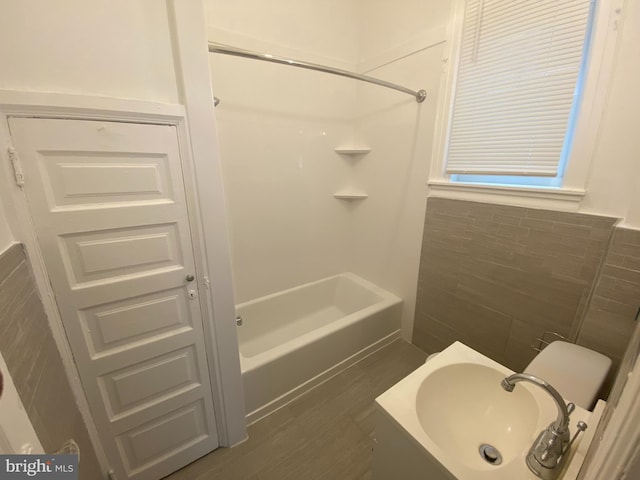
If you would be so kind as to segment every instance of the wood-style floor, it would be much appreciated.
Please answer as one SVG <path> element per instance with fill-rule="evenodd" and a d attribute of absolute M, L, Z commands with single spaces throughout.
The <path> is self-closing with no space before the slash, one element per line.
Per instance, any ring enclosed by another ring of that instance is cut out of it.
<path fill-rule="evenodd" d="M 374 426 L 374 399 L 425 362 L 426 354 L 411 344 L 398 340 L 368 357 L 248 428 L 249 440 L 230 449 L 219 449 L 165 478 L 169 480 L 328 480 L 370 479 Z"/>

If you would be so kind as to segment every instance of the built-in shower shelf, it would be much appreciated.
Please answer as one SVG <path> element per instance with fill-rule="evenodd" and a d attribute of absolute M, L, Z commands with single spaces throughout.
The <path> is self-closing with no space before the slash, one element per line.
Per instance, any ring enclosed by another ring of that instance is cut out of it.
<path fill-rule="evenodd" d="M 351 156 L 364 155 L 368 154 L 372 149 L 368 147 L 338 147 L 333 150 L 338 154 Z"/>
<path fill-rule="evenodd" d="M 368 198 L 368 194 L 358 191 L 341 191 L 340 192 L 336 192 L 333 196 L 338 199 L 345 200 L 360 200 Z"/>

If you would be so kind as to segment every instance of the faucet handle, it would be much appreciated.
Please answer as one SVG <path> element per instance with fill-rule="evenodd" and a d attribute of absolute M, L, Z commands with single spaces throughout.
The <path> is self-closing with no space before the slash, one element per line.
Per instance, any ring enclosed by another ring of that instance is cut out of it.
<path fill-rule="evenodd" d="M 570 415 L 575 409 L 576 408 L 574 403 L 571 402 L 566 405 L 567 411 L 569 414 Z"/>

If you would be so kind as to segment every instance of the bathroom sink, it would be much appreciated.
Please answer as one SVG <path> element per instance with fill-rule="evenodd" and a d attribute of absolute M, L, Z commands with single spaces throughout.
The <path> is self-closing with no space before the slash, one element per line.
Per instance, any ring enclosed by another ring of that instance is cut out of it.
<path fill-rule="evenodd" d="M 502 463 L 508 462 L 522 455 L 528 449 L 538 432 L 537 428 L 540 410 L 532 392 L 524 388 L 519 388 L 510 393 L 501 388 L 500 383 L 506 374 L 488 366 L 471 363 L 458 363 L 444 366 L 434 371 L 424 379 L 418 389 L 416 400 L 416 410 L 420 424 L 426 435 L 443 451 L 455 452 L 458 460 L 471 467 L 486 468 L 488 463 L 479 453 L 479 446 L 486 444 L 492 446 L 502 455 Z"/>
<path fill-rule="evenodd" d="M 377 444 L 374 453 L 374 479 L 392 476 L 389 465 L 394 462 L 396 473 L 400 467 L 402 479 L 462 480 L 539 480 L 524 463 L 527 452 L 540 432 L 556 419 L 557 409 L 552 399 L 541 389 L 526 383 L 519 383 L 511 393 L 501 388 L 501 380 L 515 372 L 461 343 L 455 342 L 376 399 L 377 414 L 376 435 Z M 590 413 L 578 407 L 571 416 L 570 431 L 574 433 L 576 421 L 587 421 Z M 378 453 L 386 448 L 394 451 L 392 456 L 386 456 Z M 413 458 L 425 458 L 418 461 L 419 468 L 409 466 Z M 409 447 L 399 447 L 402 438 L 407 438 Z M 375 469 L 387 472 L 382 475 L 376 474 Z M 379 429 L 379 423 L 388 424 Z"/>

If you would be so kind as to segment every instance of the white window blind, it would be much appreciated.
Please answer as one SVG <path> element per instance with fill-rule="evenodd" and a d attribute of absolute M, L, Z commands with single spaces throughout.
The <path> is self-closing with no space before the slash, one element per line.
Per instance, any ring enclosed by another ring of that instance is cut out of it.
<path fill-rule="evenodd" d="M 582 62 L 583 51 L 590 10 L 590 0 L 467 0 L 447 153 L 446 173 L 454 174 L 557 176 Z"/>

